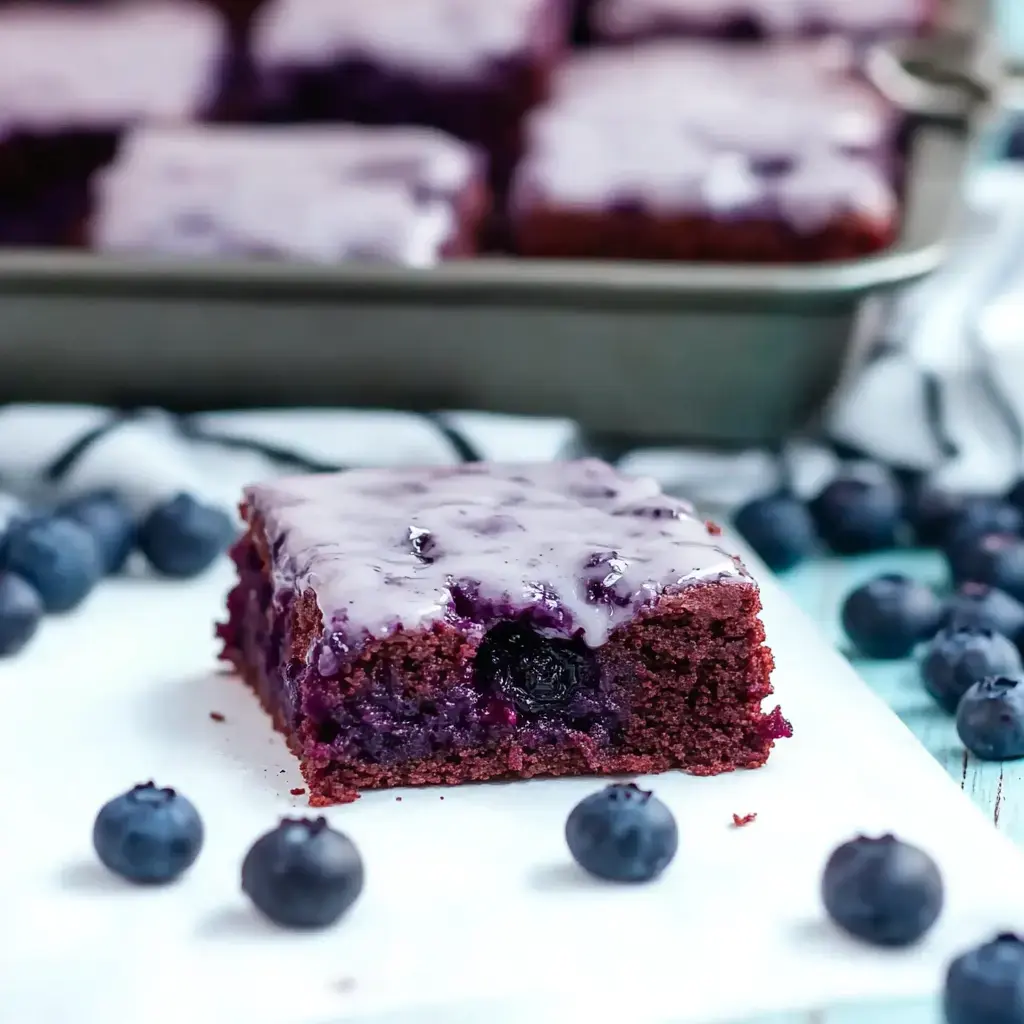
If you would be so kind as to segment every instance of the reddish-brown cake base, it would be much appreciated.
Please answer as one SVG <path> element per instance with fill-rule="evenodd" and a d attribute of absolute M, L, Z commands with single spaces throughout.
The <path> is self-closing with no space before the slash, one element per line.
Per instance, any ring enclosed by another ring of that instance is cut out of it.
<path fill-rule="evenodd" d="M 495 696 L 489 673 L 505 654 L 502 643 L 522 641 L 523 621 L 499 622 L 484 633 L 443 623 L 369 642 L 343 667 L 308 658 L 322 632 L 321 612 L 311 589 L 290 603 L 276 599 L 271 582 L 272 558 L 259 517 L 251 515 L 250 530 L 232 552 L 241 578 L 228 600 L 229 621 L 219 628 L 224 654 L 255 692 L 299 759 L 313 805 L 349 802 L 363 789 L 546 776 L 654 773 L 678 768 L 701 776 L 763 765 L 775 740 L 792 732 L 779 710 L 762 713 L 761 701 L 771 693 L 772 655 L 763 643 L 759 593 L 753 581 L 735 579 L 695 583 L 644 608 L 597 649 L 587 649 L 578 641 L 526 641 L 550 646 L 544 656 L 573 660 L 586 684 L 587 699 L 572 714 L 525 715 Z"/>
<path fill-rule="evenodd" d="M 520 255 L 536 258 L 643 260 L 668 260 L 698 262 L 797 263 L 853 259 L 879 252 L 894 244 L 898 236 L 898 223 L 892 218 L 875 219 L 854 214 L 840 215 L 820 230 L 805 234 L 782 222 L 769 220 L 730 221 L 700 216 L 659 216 L 639 210 L 578 210 L 537 205 L 525 209 L 514 220 L 515 249 Z"/>

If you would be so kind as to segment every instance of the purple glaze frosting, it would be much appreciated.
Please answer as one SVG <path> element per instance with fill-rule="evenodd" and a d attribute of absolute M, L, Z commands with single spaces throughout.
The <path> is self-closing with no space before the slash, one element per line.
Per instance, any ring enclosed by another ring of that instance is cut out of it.
<path fill-rule="evenodd" d="M 458 227 L 456 204 L 479 172 L 478 160 L 467 146 L 435 130 L 414 128 L 370 129 L 347 126 L 261 128 L 184 126 L 140 129 L 127 136 L 116 162 L 98 181 L 91 239 L 94 248 L 109 252 L 149 252 L 190 257 L 222 255 L 296 258 L 316 262 L 354 260 L 428 266 L 438 262 Z"/>
<path fill-rule="evenodd" d="M 487 71 L 490 64 L 527 53 L 550 9 L 548 0 L 347 0 L 270 0 L 256 27 L 253 46 L 257 66 L 267 70 L 280 67 L 319 67 L 350 58 L 368 60 L 387 68 L 415 71 L 450 80 L 474 78 Z"/>
<path fill-rule="evenodd" d="M 626 203 L 656 214 L 696 214 L 724 220 L 764 219 L 785 222 L 800 232 L 813 233 L 845 212 L 886 221 L 896 215 L 897 203 L 892 183 L 894 144 L 900 119 L 891 105 L 871 87 L 853 77 L 853 51 L 836 39 L 825 43 L 752 46 L 730 44 L 673 42 L 591 51 L 574 56 L 555 76 L 550 103 L 536 111 L 529 124 L 528 153 L 515 179 L 514 204 L 524 210 L 535 204 L 602 210 Z"/>
<path fill-rule="evenodd" d="M 931 14 L 933 0 L 595 0 L 592 19 L 597 35 L 607 39 L 623 39 L 660 32 L 681 32 L 722 35 L 733 25 L 743 22 L 753 25 L 767 38 L 791 38 L 811 34 L 834 32 L 865 40 L 911 35 L 921 30 Z"/>
<path fill-rule="evenodd" d="M 200 115 L 213 100 L 219 86 L 224 48 L 223 29 L 215 12 L 208 5 L 190 0 L 115 0 L 109 4 L 73 6 L 66 4 L 16 4 L 0 6 L 0 138 L 10 130 L 59 131 L 75 128 L 115 128 L 140 120 L 187 120 Z"/>
<path fill-rule="evenodd" d="M 367 636 L 386 636 L 396 628 L 416 629 L 437 621 L 499 619 L 524 614 L 548 636 L 581 636 L 590 647 L 600 646 L 612 631 L 667 589 L 710 578 L 749 578 L 738 560 L 718 544 L 688 503 L 663 495 L 654 479 L 625 477 L 600 460 L 585 460 L 563 464 L 478 465 L 364 471 L 290 478 L 248 488 L 247 500 L 262 517 L 274 559 L 274 584 L 279 596 L 314 590 L 328 632 L 346 644 Z"/>

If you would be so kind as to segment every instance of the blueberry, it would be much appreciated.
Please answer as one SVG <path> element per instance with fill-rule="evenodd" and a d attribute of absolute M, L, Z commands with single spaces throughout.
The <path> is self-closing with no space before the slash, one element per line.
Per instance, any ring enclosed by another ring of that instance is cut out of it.
<path fill-rule="evenodd" d="M 533 715 L 566 711 L 579 690 L 596 686 L 598 672 L 593 653 L 580 639 L 566 640 L 543 637 L 527 625 L 519 622 L 502 622 L 489 630 L 479 648 L 475 661 L 477 685 L 485 691 L 496 692 L 510 701 L 518 711 Z"/>
<path fill-rule="evenodd" d="M 1006 501 L 1013 505 L 1024 513 L 1024 477 L 1015 483 L 1006 494 Z"/>
<path fill-rule="evenodd" d="M 180 494 L 155 509 L 145 518 L 139 529 L 139 547 L 155 570 L 165 576 L 184 579 L 194 577 L 205 571 L 230 544 L 236 533 L 234 521 L 222 510 L 202 504 L 187 494 Z"/>
<path fill-rule="evenodd" d="M 779 572 L 795 567 L 813 553 L 816 543 L 816 534 L 813 520 L 805 504 L 794 497 L 778 494 L 756 499 L 743 506 L 734 516 L 734 526 L 770 569 Z"/>
<path fill-rule="evenodd" d="M 203 844 L 204 832 L 202 822 L 193 804 L 173 789 L 157 787 L 149 781 L 109 801 L 99 812 L 93 828 L 93 844 L 99 859 L 112 872 L 132 882 L 154 884 L 170 882 L 182 875 L 196 860 Z"/>
<path fill-rule="evenodd" d="M 897 544 L 902 521 L 903 501 L 901 491 L 894 482 L 886 478 L 870 479 L 847 476 L 833 481 L 811 502 L 810 509 L 822 538 L 836 554 L 856 554 L 891 548 Z"/>
<path fill-rule="evenodd" d="M 958 735 L 966 748 L 977 757 L 986 760 L 1008 760 L 1024 758 L 1024 676 L 1018 675 L 992 676 L 975 683 L 963 696 L 958 707 L 956 722 Z"/>
<path fill-rule="evenodd" d="M 284 819 L 278 827 L 260 837 L 248 851 L 241 869 L 242 889 L 261 913 L 274 923 L 288 928 L 307 929 L 321 928 L 335 923 L 360 895 L 364 880 L 363 864 L 358 850 L 347 836 L 328 827 L 323 817 L 316 819 Z"/>
<path fill-rule="evenodd" d="M 944 624 L 956 628 L 979 629 L 989 629 L 1009 638 L 1020 646 L 1024 639 L 1024 604 L 1002 591 L 981 583 L 966 582 L 947 600 Z"/>
<path fill-rule="evenodd" d="M 985 534 L 992 533 L 1019 534 L 1024 527 L 1024 516 L 1018 509 L 1008 502 L 984 496 L 971 496 L 964 499 L 961 507 L 951 518 L 947 526 L 944 546 L 953 547 Z"/>
<path fill-rule="evenodd" d="M 678 845 L 678 829 L 672 813 L 660 800 L 633 784 L 623 785 L 615 784 L 589 796 L 576 805 L 566 821 L 565 834 L 570 852 L 579 865 L 589 873 L 604 880 L 618 882 L 647 882 L 659 876 L 674 858 Z"/>
<path fill-rule="evenodd" d="M 1024 601 L 1024 538 L 1005 534 L 987 534 L 969 540 L 948 550 L 947 555 L 954 580 L 959 583 L 967 581 L 986 584 L 1006 592 L 1015 598 Z"/>
<path fill-rule="evenodd" d="M 921 663 L 921 674 L 926 690 L 944 710 L 954 714 L 961 698 L 977 682 L 992 675 L 1013 675 L 1024 671 L 1018 650 L 1008 638 L 990 630 L 958 628 L 943 630 L 934 637 L 926 648 Z"/>
<path fill-rule="evenodd" d="M 111 575 L 122 570 L 135 545 L 136 526 L 131 511 L 125 502 L 115 492 L 97 492 L 76 498 L 58 510 L 61 516 L 78 522 L 91 533 L 99 548 L 106 572 Z"/>
<path fill-rule="evenodd" d="M 912 490 L 907 499 L 907 517 L 912 527 L 916 542 L 923 547 L 942 547 L 948 535 L 951 523 L 962 509 L 967 499 L 964 495 L 925 484 Z"/>
<path fill-rule="evenodd" d="M 38 629 L 45 610 L 39 593 L 31 584 L 16 574 L 4 571 L 0 573 L 0 657 L 12 656 L 22 650 Z"/>
<path fill-rule="evenodd" d="M 951 962 L 946 975 L 943 999 L 943 1011 L 946 1024 L 1024 1024 L 1024 940 L 1014 934 L 1004 933 L 989 942 L 966 952 Z"/>
<path fill-rule="evenodd" d="M 821 892 L 826 911 L 836 924 L 851 935 L 873 945 L 892 947 L 907 946 L 919 940 L 938 919 L 943 903 L 943 883 L 937 865 L 925 852 L 890 835 L 878 838 L 858 837 L 838 847 L 829 857 L 822 877 Z"/>
<path fill-rule="evenodd" d="M 102 556 L 92 535 L 78 523 L 59 517 L 39 517 L 16 523 L 8 536 L 5 552 L 6 568 L 29 582 L 39 592 L 47 612 L 66 612 L 79 605 L 103 576 Z"/>
<path fill-rule="evenodd" d="M 939 626 L 943 612 L 942 603 L 929 588 L 902 575 L 889 574 L 880 576 L 856 589 L 846 599 L 841 610 L 841 621 L 846 634 L 860 653 L 870 658 L 891 659 L 906 657 L 919 642 L 933 635 Z"/>

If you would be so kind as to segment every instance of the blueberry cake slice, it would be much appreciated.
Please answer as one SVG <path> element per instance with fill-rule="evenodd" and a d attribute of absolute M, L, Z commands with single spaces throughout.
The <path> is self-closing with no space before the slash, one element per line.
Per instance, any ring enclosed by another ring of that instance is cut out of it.
<path fill-rule="evenodd" d="M 424 266 L 473 253 L 488 204 L 482 159 L 463 143 L 429 128 L 368 128 L 351 126 L 256 128 L 233 126 L 156 126 L 139 128 L 127 135 L 114 165 L 97 179 L 89 242 L 97 251 L 121 254 L 150 253 L 191 258 L 218 256 L 300 260 L 319 263 L 346 261 Z"/>
<path fill-rule="evenodd" d="M 737 558 L 720 546 L 717 528 L 696 518 L 690 505 L 662 494 L 654 480 L 624 477 L 603 462 L 586 460 L 564 464 L 493 465 L 357 471 L 290 478 L 248 488 L 242 508 L 249 530 L 233 551 L 240 579 L 228 598 L 228 622 L 219 628 L 224 654 L 258 696 L 300 760 L 313 805 L 352 801 L 364 789 L 557 775 L 661 772 L 677 768 L 702 776 L 764 764 L 776 740 L 792 732 L 779 709 L 764 713 L 760 704 L 770 693 L 771 652 L 765 647 L 758 587 Z"/>

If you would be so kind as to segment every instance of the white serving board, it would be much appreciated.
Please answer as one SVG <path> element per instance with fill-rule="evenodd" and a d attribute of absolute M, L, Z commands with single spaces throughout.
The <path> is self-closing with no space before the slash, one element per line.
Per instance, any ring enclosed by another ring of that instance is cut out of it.
<path fill-rule="evenodd" d="M 766 625 L 776 656 L 776 693 L 796 731 L 763 769 L 705 780 L 674 774 L 646 780 L 677 815 L 682 839 L 677 859 L 660 881 L 644 888 L 606 886 L 588 880 L 571 865 L 562 836 L 565 817 L 577 800 L 602 784 L 593 780 L 563 780 L 378 793 L 326 812 L 331 823 L 351 834 L 364 855 L 368 880 L 361 900 L 337 927 L 311 936 L 279 932 L 256 918 L 239 889 L 239 865 L 249 843 L 283 814 L 304 812 L 304 799 L 288 792 L 303 783 L 294 762 L 247 690 L 215 667 L 211 633 L 229 578 L 227 569 L 188 586 L 127 580 L 105 585 L 82 613 L 52 622 L 27 654 L 0 667 L 0 1023 L 5 1024 L 492 1024 L 565 1022 L 712 1022 L 853 998 L 915 996 L 936 990 L 947 958 L 997 928 L 1024 927 L 1024 864 L 929 755 L 772 582 L 765 585 Z M 830 849 L 859 831 L 892 831 L 931 850 L 947 880 L 947 910 L 924 944 L 908 953 L 876 952 L 844 938 L 824 921 L 818 893 L 820 871 Z M 204 853 L 186 878 L 166 889 L 136 890 L 103 873 L 91 851 L 93 815 L 108 797 L 149 778 L 177 787 L 195 801 L 208 827 Z M 731 827 L 733 813 L 759 817 L 743 830 Z"/>

